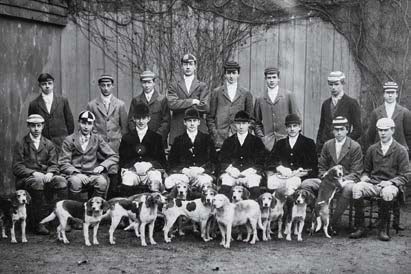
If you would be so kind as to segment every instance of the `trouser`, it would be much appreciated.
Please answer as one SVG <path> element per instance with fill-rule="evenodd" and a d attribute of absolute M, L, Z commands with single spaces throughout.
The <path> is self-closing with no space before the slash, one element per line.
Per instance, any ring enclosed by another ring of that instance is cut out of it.
<path fill-rule="evenodd" d="M 92 196 L 105 197 L 106 191 L 109 183 L 108 176 L 105 174 L 92 175 L 88 175 L 88 179 L 89 179 L 87 183 L 82 182 L 77 174 L 68 177 L 69 194 L 69 198 L 73 200 L 82 201 L 81 192 L 85 190 L 93 190 Z"/>

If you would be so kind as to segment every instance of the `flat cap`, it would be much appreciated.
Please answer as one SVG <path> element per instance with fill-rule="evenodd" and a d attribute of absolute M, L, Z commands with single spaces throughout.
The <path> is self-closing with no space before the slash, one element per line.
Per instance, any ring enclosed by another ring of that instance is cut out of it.
<path fill-rule="evenodd" d="M 135 106 L 133 116 L 133 118 L 137 119 L 142 118 L 149 117 L 150 115 L 149 107 L 144 103 L 142 102 L 138 102 Z"/>
<path fill-rule="evenodd" d="M 227 61 L 224 65 L 224 67 L 225 71 L 230 70 L 228 71 L 237 70 L 239 71 L 240 70 L 240 66 L 236 61 L 231 60 Z"/>
<path fill-rule="evenodd" d="M 54 78 L 48 73 L 41 73 L 38 78 L 38 82 L 40 83 L 42 82 L 46 82 L 50 80 L 54 81 Z"/>
<path fill-rule="evenodd" d="M 286 126 L 292 124 L 301 124 L 301 121 L 300 117 L 296 114 L 292 113 L 292 114 L 287 115 L 285 119 L 285 124 Z"/>
<path fill-rule="evenodd" d="M 394 121 L 390 118 L 381 118 L 377 121 L 376 126 L 379 129 L 385 129 L 394 128 L 395 126 L 395 125 Z"/>
<path fill-rule="evenodd" d="M 92 112 L 85 110 L 87 111 L 82 111 L 79 115 L 79 121 L 81 121 L 94 122 L 95 120 L 95 116 Z"/>
<path fill-rule="evenodd" d="M 98 79 L 98 83 L 109 81 L 112 81 L 110 82 L 114 83 L 114 79 L 111 75 L 107 74 L 105 74 L 101 75 Z"/>
<path fill-rule="evenodd" d="M 264 75 L 271 74 L 276 74 L 278 75 L 280 71 L 279 70 L 278 68 L 274 67 L 267 67 L 264 71 Z"/>
<path fill-rule="evenodd" d="M 187 54 L 185 54 L 181 59 L 181 63 L 188 63 L 192 61 L 195 62 L 197 62 L 197 60 L 195 56 L 189 53 Z"/>
<path fill-rule="evenodd" d="M 154 79 L 155 77 L 155 73 L 153 73 L 153 72 L 149 70 L 146 70 L 142 72 L 140 76 L 140 79 L 141 81 L 146 80 Z"/>
<path fill-rule="evenodd" d="M 250 122 L 251 117 L 250 116 L 246 111 L 242 110 L 238 112 L 237 112 L 234 119 L 234 122 Z"/>
<path fill-rule="evenodd" d="M 45 121 L 43 117 L 41 115 L 37 114 L 32 114 L 27 118 L 26 122 L 29 123 L 37 124 L 38 123 L 44 123 Z"/>
<path fill-rule="evenodd" d="M 188 108 L 185 112 L 184 116 L 184 120 L 193 119 L 200 119 L 200 115 L 197 109 L 196 109 L 192 107 L 190 108 Z"/>
<path fill-rule="evenodd" d="M 327 80 L 330 82 L 334 82 L 345 79 L 345 74 L 343 72 L 339 71 L 335 71 L 330 73 Z"/>
<path fill-rule="evenodd" d="M 384 82 L 383 88 L 384 92 L 388 92 L 390 91 L 394 92 L 398 91 L 399 86 L 398 85 L 396 82 L 390 81 L 385 83 Z"/>
<path fill-rule="evenodd" d="M 342 116 L 338 116 L 333 119 L 332 124 L 334 126 L 348 126 L 349 124 L 348 120 L 346 120 L 348 119 Z"/>

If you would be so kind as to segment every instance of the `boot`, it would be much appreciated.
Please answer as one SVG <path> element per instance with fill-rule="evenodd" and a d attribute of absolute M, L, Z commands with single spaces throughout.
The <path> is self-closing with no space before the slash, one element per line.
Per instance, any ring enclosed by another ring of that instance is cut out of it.
<path fill-rule="evenodd" d="M 400 207 L 398 202 L 394 202 L 393 205 L 393 222 L 392 226 L 396 231 L 397 234 L 399 232 L 397 231 L 401 231 L 405 230 L 404 225 L 403 227 L 400 223 Z"/>
<path fill-rule="evenodd" d="M 118 186 L 119 178 L 118 174 L 110 174 L 108 175 L 110 180 L 109 188 L 107 194 L 107 199 L 109 199 L 114 198 L 119 196 L 118 189 L 119 189 Z"/>
<path fill-rule="evenodd" d="M 83 199 L 81 195 L 81 192 L 75 192 L 69 191 L 68 194 L 68 198 L 71 200 L 83 202 Z"/>
<path fill-rule="evenodd" d="M 339 225 L 341 220 L 341 216 L 342 216 L 344 212 L 347 208 L 351 200 L 342 196 L 338 199 L 337 204 L 332 217 L 329 228 L 329 234 L 332 235 L 338 235 L 336 228 L 340 226 Z"/>
<path fill-rule="evenodd" d="M 68 189 L 66 188 L 62 188 L 60 189 L 56 189 L 55 192 L 55 202 L 58 202 L 59 201 L 68 199 Z"/>
<path fill-rule="evenodd" d="M 123 197 L 129 197 L 133 195 L 135 191 L 133 186 L 131 186 L 121 185 L 120 188 L 120 196 Z"/>
<path fill-rule="evenodd" d="M 353 203 L 354 203 L 355 215 L 355 225 L 357 229 L 357 230 L 349 235 L 349 238 L 353 239 L 357 239 L 365 236 L 365 227 L 364 212 L 363 210 L 364 206 L 364 202 L 362 198 L 358 199 L 355 199 Z"/>
<path fill-rule="evenodd" d="M 48 215 L 48 208 L 45 199 L 43 190 L 34 190 L 31 192 L 32 198 L 32 214 L 33 218 L 34 232 L 39 235 L 49 235 L 50 233 L 46 227 L 42 224 L 40 224 L 40 221 Z"/>
<path fill-rule="evenodd" d="M 250 189 L 249 187 L 250 195 L 250 199 L 257 200 L 260 195 L 261 195 L 260 190 L 260 188 L 258 187 L 251 187 Z"/>
<path fill-rule="evenodd" d="M 384 201 L 382 201 L 380 205 L 379 212 L 379 220 L 380 218 L 379 227 L 379 239 L 382 241 L 390 241 L 390 238 L 387 233 L 387 229 L 388 220 L 390 217 L 390 210 L 392 206 L 392 202 Z"/>

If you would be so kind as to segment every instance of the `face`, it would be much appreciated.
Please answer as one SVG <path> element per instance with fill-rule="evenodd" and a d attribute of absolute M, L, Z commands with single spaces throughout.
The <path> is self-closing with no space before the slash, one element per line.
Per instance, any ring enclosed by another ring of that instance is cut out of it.
<path fill-rule="evenodd" d="M 398 93 L 395 91 L 385 91 L 384 94 L 384 101 L 387 103 L 394 103 L 396 100 L 398 96 Z"/>
<path fill-rule="evenodd" d="M 135 121 L 136 126 L 139 130 L 143 130 L 144 129 L 148 126 L 148 122 L 149 122 L 151 118 L 149 116 L 147 117 L 142 117 L 134 118 L 134 123 Z"/>
<path fill-rule="evenodd" d="M 238 70 L 230 70 L 225 72 L 225 77 L 226 81 L 230 84 L 233 84 L 238 82 L 239 74 Z"/>
<path fill-rule="evenodd" d="M 43 123 L 29 123 L 28 125 L 30 133 L 31 133 L 33 137 L 37 138 L 41 135 L 44 125 Z"/>
<path fill-rule="evenodd" d="M 304 204 L 306 199 L 306 197 L 305 193 L 301 191 L 302 192 L 297 193 L 296 197 L 297 197 L 295 201 L 295 204 L 300 205 Z"/>
<path fill-rule="evenodd" d="M 19 204 L 28 204 L 29 198 L 28 200 L 27 194 L 25 190 L 17 190 L 16 193 L 16 197 Z"/>
<path fill-rule="evenodd" d="M 155 79 L 145 79 L 141 81 L 144 93 L 151 93 L 153 90 L 155 85 L 154 80 Z"/>
<path fill-rule="evenodd" d="M 240 186 L 235 186 L 234 188 L 233 186 L 232 193 L 232 200 L 233 202 L 237 202 L 243 200 L 244 188 Z"/>
<path fill-rule="evenodd" d="M 378 128 L 378 132 L 380 139 L 382 143 L 388 143 L 391 139 L 393 135 L 394 131 L 394 128 L 384 129 L 382 129 Z"/>
<path fill-rule="evenodd" d="M 343 85 L 339 79 L 338 81 L 330 82 L 328 82 L 328 85 L 332 96 L 337 96 L 343 92 Z"/>
<path fill-rule="evenodd" d="M 196 69 L 196 63 L 193 61 L 188 61 L 190 62 L 185 62 L 182 64 L 183 72 L 185 76 L 192 76 L 194 73 Z"/>
<path fill-rule="evenodd" d="M 198 119 L 186 119 L 188 120 L 184 120 L 184 124 L 186 127 L 188 132 L 196 132 L 200 124 L 200 120 Z"/>
<path fill-rule="evenodd" d="M 250 124 L 249 122 L 235 122 L 235 125 L 238 133 L 243 134 L 247 133 L 249 128 Z"/>
<path fill-rule="evenodd" d="M 207 204 L 211 204 L 216 194 L 216 191 L 212 189 L 205 189 L 204 191 L 203 189 L 203 194 L 205 198 Z"/>
<path fill-rule="evenodd" d="M 80 119 L 79 124 L 80 132 L 84 135 L 89 135 L 91 133 L 94 123 L 89 121 L 81 120 Z"/>
<path fill-rule="evenodd" d="M 267 86 L 267 87 L 271 88 L 271 89 L 276 87 L 277 86 L 278 86 L 280 79 L 278 75 L 276 74 L 267 74 L 265 77 L 266 82 Z"/>
<path fill-rule="evenodd" d="M 301 129 L 301 125 L 299 124 L 288 124 L 286 127 L 287 132 L 288 136 L 293 137 L 297 136 L 299 133 Z"/>
<path fill-rule="evenodd" d="M 188 184 L 186 183 L 181 183 L 183 182 L 179 183 L 176 186 L 177 191 L 177 195 L 179 198 L 186 199 L 188 190 Z"/>
<path fill-rule="evenodd" d="M 348 133 L 347 127 L 345 126 L 334 126 L 333 129 L 333 133 L 336 140 L 340 142 L 340 141 L 344 140 Z"/>
<path fill-rule="evenodd" d="M 263 208 L 267 208 L 271 206 L 273 198 L 273 196 L 269 193 L 265 193 L 260 196 L 260 201 L 261 205 Z"/>
<path fill-rule="evenodd" d="M 94 197 L 89 201 L 90 205 L 90 206 L 93 212 L 98 212 L 102 210 L 103 210 L 103 199 L 99 197 Z"/>
<path fill-rule="evenodd" d="M 218 194 L 214 197 L 213 202 L 213 206 L 218 209 L 219 208 L 223 207 L 226 202 L 227 202 L 228 198 L 223 194 Z"/>
<path fill-rule="evenodd" d="M 39 83 L 39 85 L 41 89 L 44 94 L 49 94 L 53 92 L 54 86 L 54 82 L 53 80 L 49 80 L 44 82 Z"/>
<path fill-rule="evenodd" d="M 101 81 L 99 84 L 100 91 L 103 96 L 109 96 L 111 93 L 112 89 L 114 86 L 112 82 L 110 81 Z"/>

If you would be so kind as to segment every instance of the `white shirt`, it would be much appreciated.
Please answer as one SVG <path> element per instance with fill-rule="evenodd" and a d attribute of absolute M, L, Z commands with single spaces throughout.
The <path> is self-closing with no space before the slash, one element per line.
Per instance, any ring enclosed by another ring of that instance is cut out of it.
<path fill-rule="evenodd" d="M 147 93 L 145 93 L 145 95 L 147 102 L 151 102 L 150 101 L 154 92 L 154 88 L 151 92 Z"/>
<path fill-rule="evenodd" d="M 334 106 L 336 106 L 339 100 L 343 97 L 344 93 L 345 92 L 341 92 L 340 94 L 334 97 L 335 96 L 331 96 L 332 102 Z"/>
<path fill-rule="evenodd" d="M 272 89 L 271 88 L 267 88 L 267 92 L 270 99 L 274 104 L 274 102 L 278 94 L 279 87 L 278 86 L 278 85 Z"/>
<path fill-rule="evenodd" d="M 189 76 L 185 76 L 184 74 L 184 79 L 188 94 L 189 92 L 190 94 L 190 91 L 191 85 L 194 79 L 194 75 Z"/>
<path fill-rule="evenodd" d="M 38 150 L 41 138 L 41 134 L 40 136 L 36 138 L 30 133 L 29 135 L 31 139 L 32 140 L 34 145 L 36 149 L 37 150 Z"/>
<path fill-rule="evenodd" d="M 289 137 L 289 143 L 291 148 L 293 148 L 298 138 L 299 134 L 298 134 L 294 137 L 290 137 L 289 135 L 288 139 Z"/>
<path fill-rule="evenodd" d="M 393 103 L 389 103 L 385 102 L 384 105 L 385 103 L 385 108 L 387 115 L 388 118 L 392 118 L 392 116 L 394 112 L 396 104 L 395 100 Z"/>
<path fill-rule="evenodd" d="M 198 130 L 194 132 L 192 132 L 186 131 L 188 136 L 193 144 L 194 144 L 195 139 L 198 132 Z"/>
<path fill-rule="evenodd" d="M 231 102 L 233 101 L 236 94 L 237 88 L 237 83 L 231 84 L 227 83 L 227 91 Z"/>
<path fill-rule="evenodd" d="M 90 139 L 90 135 L 81 135 L 80 138 L 80 143 L 83 151 L 85 151 L 86 150 Z"/>
<path fill-rule="evenodd" d="M 241 134 L 237 132 L 237 137 L 239 141 L 241 146 L 242 146 L 247 136 L 248 132 L 244 134 Z"/>
<path fill-rule="evenodd" d="M 341 152 L 342 147 L 344 144 L 346 140 L 346 138 L 345 138 L 340 142 L 336 140 L 338 139 L 335 139 L 336 153 L 337 158 L 338 160 Z"/>
<path fill-rule="evenodd" d="M 101 98 L 105 107 L 107 111 L 109 110 L 110 102 L 112 95 L 111 93 L 109 96 L 105 96 L 101 95 Z"/>
<path fill-rule="evenodd" d="M 147 132 L 148 128 L 148 126 L 143 129 L 141 131 L 140 129 L 136 127 L 136 130 L 140 141 L 141 143 L 143 139 Z"/>
<path fill-rule="evenodd" d="M 391 138 L 391 140 L 387 143 L 385 144 L 381 142 L 380 141 L 381 145 L 381 149 L 383 153 L 384 157 L 390 147 L 393 141 L 393 138 Z"/>
<path fill-rule="evenodd" d="M 51 109 L 51 107 L 53 100 L 53 92 L 52 92 L 48 94 L 46 94 L 42 93 L 42 97 L 44 101 L 48 112 L 50 113 Z"/>

